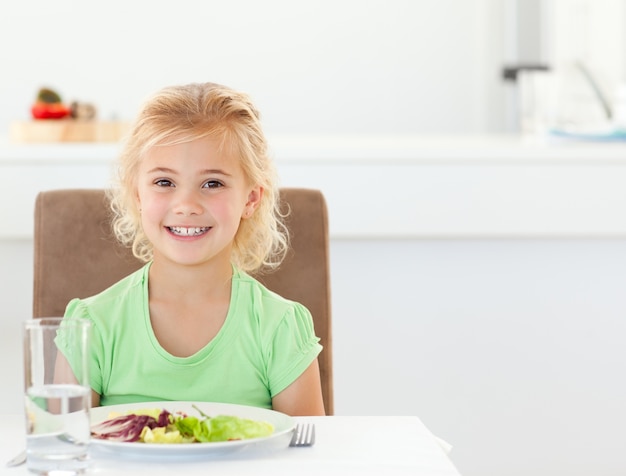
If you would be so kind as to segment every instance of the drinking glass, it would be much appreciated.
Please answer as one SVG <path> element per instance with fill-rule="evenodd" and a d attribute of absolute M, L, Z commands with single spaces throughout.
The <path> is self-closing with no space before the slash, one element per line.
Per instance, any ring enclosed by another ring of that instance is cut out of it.
<path fill-rule="evenodd" d="M 91 398 L 89 379 L 88 350 L 91 324 L 88 320 L 76 318 L 38 318 L 24 322 L 25 395 L 27 467 L 31 472 L 42 474 L 78 475 L 84 473 L 89 464 L 88 447 L 90 436 L 90 423 L 89 414 Z"/>

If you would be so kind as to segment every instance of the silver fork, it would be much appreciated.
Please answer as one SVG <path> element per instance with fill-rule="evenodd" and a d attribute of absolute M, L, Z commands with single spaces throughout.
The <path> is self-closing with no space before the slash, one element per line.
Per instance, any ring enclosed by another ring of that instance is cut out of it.
<path fill-rule="evenodd" d="M 13 467 L 18 466 L 26 462 L 26 452 L 25 450 L 21 452 L 16 456 L 6 463 L 7 468 L 8 467 Z"/>
<path fill-rule="evenodd" d="M 311 423 L 297 423 L 292 439 L 289 446 L 294 447 L 302 447 L 313 446 L 315 442 L 315 425 Z"/>

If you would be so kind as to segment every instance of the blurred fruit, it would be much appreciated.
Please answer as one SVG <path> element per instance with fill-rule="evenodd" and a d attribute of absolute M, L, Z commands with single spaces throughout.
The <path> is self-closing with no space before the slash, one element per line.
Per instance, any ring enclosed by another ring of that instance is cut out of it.
<path fill-rule="evenodd" d="M 96 108 L 93 104 L 84 102 L 73 101 L 70 105 L 71 114 L 72 118 L 82 120 L 91 120 L 95 118 L 97 114 Z"/>
<path fill-rule="evenodd" d="M 71 114 L 71 109 L 63 103 L 59 94 L 53 90 L 48 88 L 43 88 L 38 91 L 36 102 L 31 106 L 31 114 L 36 119 L 58 119 L 66 117 Z"/>
<path fill-rule="evenodd" d="M 50 103 L 48 104 L 58 103 L 62 103 L 61 98 L 59 94 L 53 90 L 47 88 L 43 88 L 39 90 L 37 97 L 37 102 Z"/>
<path fill-rule="evenodd" d="M 51 104 L 47 103 L 38 103 L 40 102 L 34 104 L 31 108 L 32 116 L 36 119 L 58 119 L 66 117 L 70 114 L 70 109 L 61 103 L 55 103 Z"/>

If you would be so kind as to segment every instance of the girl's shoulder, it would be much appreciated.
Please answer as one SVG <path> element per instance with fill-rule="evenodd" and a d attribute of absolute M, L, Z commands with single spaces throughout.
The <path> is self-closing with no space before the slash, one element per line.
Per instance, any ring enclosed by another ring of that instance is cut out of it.
<path fill-rule="evenodd" d="M 97 294 L 84 298 L 76 298 L 70 301 L 66 309 L 66 315 L 73 315 L 80 314 L 93 316 L 104 313 L 116 314 L 113 310 L 130 305 L 136 305 L 137 301 L 142 301 L 144 292 L 144 283 L 147 278 L 148 264 L 123 278 Z"/>
<path fill-rule="evenodd" d="M 236 268 L 235 267 L 233 274 L 233 283 L 239 288 L 240 292 L 250 293 L 250 297 L 267 300 L 279 304 L 290 306 L 297 304 L 299 304 L 286 298 L 271 290 L 256 278 L 245 272 Z"/>
<path fill-rule="evenodd" d="M 278 347 L 284 349 L 297 348 L 300 354 L 312 346 L 317 346 L 319 341 L 315 334 L 314 325 L 311 313 L 304 305 L 298 302 L 284 297 L 271 290 L 252 276 L 240 272 L 238 275 L 234 275 L 234 281 L 237 285 L 236 303 L 234 305 L 236 315 L 240 317 L 240 321 L 247 322 L 248 327 L 254 330 L 254 334 L 259 337 L 262 347 L 267 350 Z M 248 316 L 247 320 L 241 319 L 242 316 Z"/>
<path fill-rule="evenodd" d="M 235 297 L 240 305 L 247 305 L 250 311 L 254 311 L 278 318 L 283 318 L 287 315 L 300 315 L 302 314 L 306 316 L 310 314 L 307 308 L 299 302 L 289 299 L 271 290 L 256 278 L 240 270 L 235 270 L 233 277 L 233 282 L 237 287 Z"/>

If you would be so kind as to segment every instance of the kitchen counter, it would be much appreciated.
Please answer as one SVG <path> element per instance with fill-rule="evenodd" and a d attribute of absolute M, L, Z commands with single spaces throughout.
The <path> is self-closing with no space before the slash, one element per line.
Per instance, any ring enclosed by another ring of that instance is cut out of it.
<path fill-rule="evenodd" d="M 561 139 L 503 134 L 499 135 L 422 136 L 392 135 L 370 136 L 331 135 L 319 136 L 295 135 L 269 137 L 271 153 L 278 162 L 368 162 L 396 163 L 442 161 L 495 161 L 499 163 L 521 161 L 583 161 L 626 162 L 626 142 L 586 142 Z M 12 143 L 5 137 L 0 137 L 0 164 L 21 163 L 37 163 L 87 161 L 91 163 L 110 162 L 117 154 L 122 146 L 112 143 L 76 143 L 20 144 Z"/>
<path fill-rule="evenodd" d="M 610 237 L 626 235 L 626 142 L 592 143 L 501 135 L 497 136 L 270 136 L 271 153 L 275 157 L 282 185 L 322 189 L 329 204 L 331 238 L 477 238 L 597 236 Z M 36 194 L 40 190 L 56 188 L 98 188 L 108 186 L 113 161 L 120 149 L 120 145 L 78 143 L 17 145 L 0 141 L 0 162 L 4 185 L 2 195 L 7 206 L 3 207 L 0 218 L 10 225 L 0 230 L 0 239 L 23 239 L 32 237 L 32 211 Z"/>

